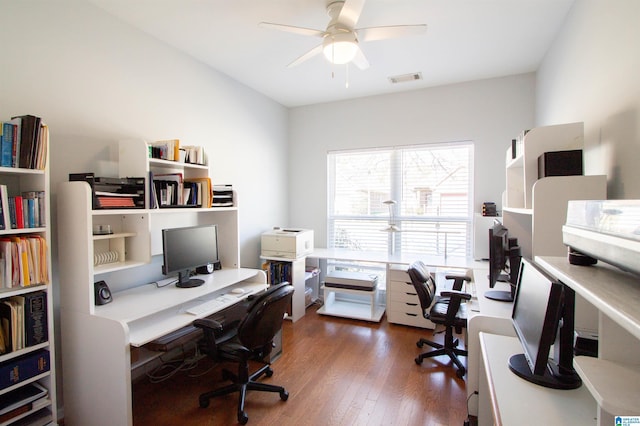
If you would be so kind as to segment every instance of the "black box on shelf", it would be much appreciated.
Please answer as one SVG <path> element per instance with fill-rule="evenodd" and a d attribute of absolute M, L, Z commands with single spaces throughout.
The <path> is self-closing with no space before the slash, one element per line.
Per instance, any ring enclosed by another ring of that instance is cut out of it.
<path fill-rule="evenodd" d="M 129 209 L 136 208 L 143 209 L 145 206 L 145 177 L 126 177 L 122 178 L 100 177 L 96 177 L 94 173 L 73 173 L 69 175 L 69 181 L 86 181 L 90 186 L 92 190 L 92 195 L 93 209 Z"/>
<path fill-rule="evenodd" d="M 26 354 L 4 362 L 0 363 L 0 389 L 3 389 L 31 378 L 50 370 L 50 355 L 49 351 L 43 349 L 30 353 Z"/>
<path fill-rule="evenodd" d="M 554 176 L 560 176 L 583 175 L 583 159 L 582 150 L 568 150 L 566 151 L 562 151 L 546 152 L 538 157 L 538 178 Z"/>

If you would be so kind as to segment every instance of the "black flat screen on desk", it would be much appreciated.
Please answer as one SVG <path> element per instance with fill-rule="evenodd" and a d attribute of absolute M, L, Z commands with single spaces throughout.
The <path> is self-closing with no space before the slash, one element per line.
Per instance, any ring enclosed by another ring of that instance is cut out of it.
<path fill-rule="evenodd" d="M 167 276 L 178 275 L 177 287 L 194 287 L 203 284 L 203 280 L 195 278 L 190 278 L 191 271 L 198 267 L 218 261 L 217 230 L 217 225 L 198 226 L 166 229 L 162 230 L 163 248 L 163 258 L 164 262 L 162 272 Z"/>

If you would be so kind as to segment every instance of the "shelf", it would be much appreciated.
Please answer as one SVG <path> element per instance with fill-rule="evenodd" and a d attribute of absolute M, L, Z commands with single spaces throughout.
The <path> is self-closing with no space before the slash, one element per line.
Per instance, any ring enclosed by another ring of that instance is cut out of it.
<path fill-rule="evenodd" d="M 126 261 L 124 262 L 116 262 L 108 264 L 94 266 L 94 275 L 103 274 L 117 271 L 145 265 L 147 264 L 147 262 L 135 261 Z"/>
<path fill-rule="evenodd" d="M 10 167 L 0 167 L 0 174 L 11 175 L 44 175 L 46 170 L 36 169 L 18 168 Z"/>
<path fill-rule="evenodd" d="M 533 209 L 520 208 L 504 207 L 503 208 L 503 212 L 525 215 L 529 215 L 529 216 L 533 215 Z"/>
<path fill-rule="evenodd" d="M 640 287 L 637 276 L 632 275 L 602 262 L 597 263 L 597 267 L 587 267 L 572 265 L 567 261 L 566 257 L 537 256 L 534 260 L 549 273 L 572 288 L 589 302 L 595 306 L 604 314 L 629 332 L 635 339 L 640 339 L 640 311 L 638 307 L 640 303 Z"/>
<path fill-rule="evenodd" d="M 598 404 L 606 411 L 618 415 L 630 415 L 638 412 L 638 395 L 640 395 L 640 365 L 624 365 L 601 359 L 583 356 L 579 356 L 574 359 L 574 367 Z"/>
<path fill-rule="evenodd" d="M 98 235 L 94 234 L 93 236 L 93 240 L 106 240 L 118 238 L 133 237 L 134 237 L 138 234 L 130 232 L 129 232 L 126 232 L 122 233 L 117 233 Z"/>
<path fill-rule="evenodd" d="M 185 163 L 174 161 L 159 159 L 149 158 L 148 161 L 149 165 L 155 168 L 159 168 L 174 169 L 179 168 L 196 169 L 207 170 L 210 168 L 206 165 L 197 164 L 189 163 Z"/>
<path fill-rule="evenodd" d="M 41 233 L 46 232 L 47 228 L 38 227 L 40 228 L 28 228 L 10 229 L 0 230 L 0 235 L 11 235 L 26 234 Z"/>
<path fill-rule="evenodd" d="M 49 345 L 49 341 L 42 343 L 24 348 L 19 350 L 14 351 L 1 355 L 0 356 L 0 363 L 28 353 L 34 352 L 40 349 L 47 349 Z"/>
<path fill-rule="evenodd" d="M 359 320 L 363 320 L 375 322 L 380 322 L 386 308 L 377 305 L 374 312 L 372 315 L 371 305 L 363 303 L 339 300 L 335 300 L 329 305 L 326 304 L 316 311 L 318 314 L 341 317 Z"/>
<path fill-rule="evenodd" d="M 4 289 L 0 289 L 0 298 L 5 298 L 17 295 L 24 294 L 32 292 L 39 290 L 48 290 L 49 285 L 45 284 L 35 285 L 26 287 L 8 288 Z"/>
<path fill-rule="evenodd" d="M 377 288 L 372 291 L 354 290 L 322 286 L 325 297 L 324 304 L 317 312 L 320 314 L 376 322 L 380 322 L 385 311 L 385 307 L 379 305 L 378 298 L 379 294 Z M 363 300 L 353 299 L 344 300 L 337 297 L 338 294 L 343 294 L 361 297 Z M 363 301 L 368 297 L 370 301 Z"/>

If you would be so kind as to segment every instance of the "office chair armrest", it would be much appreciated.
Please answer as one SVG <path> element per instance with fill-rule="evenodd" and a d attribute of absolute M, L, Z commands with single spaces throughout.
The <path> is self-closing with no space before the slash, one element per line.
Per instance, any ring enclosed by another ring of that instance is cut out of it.
<path fill-rule="evenodd" d="M 218 333 L 223 331 L 223 325 L 219 322 L 215 320 L 208 318 L 202 318 L 200 319 L 196 319 L 193 323 L 194 326 L 200 328 L 204 330 L 210 330 L 214 332 L 214 335 L 217 331 Z"/>
<path fill-rule="evenodd" d="M 441 298 L 442 297 L 461 300 L 469 300 L 472 298 L 471 294 L 462 291 L 452 290 L 448 290 L 446 291 L 442 291 L 440 294 Z"/>
<path fill-rule="evenodd" d="M 450 291 L 442 291 L 441 296 L 449 299 L 446 316 L 448 322 L 453 323 L 458 314 L 462 300 L 471 300 L 471 295 L 467 293 L 460 291 L 452 290 Z"/>
<path fill-rule="evenodd" d="M 449 274 L 444 276 L 448 280 L 454 280 L 453 289 L 454 290 L 462 290 L 462 289 L 464 282 L 470 282 L 472 278 L 466 275 L 457 275 Z"/>

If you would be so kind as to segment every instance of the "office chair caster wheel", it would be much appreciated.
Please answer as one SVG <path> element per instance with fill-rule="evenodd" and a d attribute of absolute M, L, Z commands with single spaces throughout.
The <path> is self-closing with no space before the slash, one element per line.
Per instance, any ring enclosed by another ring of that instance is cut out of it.
<path fill-rule="evenodd" d="M 425 344 L 421 341 L 418 341 L 416 344 L 418 348 L 422 348 L 424 345 Z"/>
<path fill-rule="evenodd" d="M 202 408 L 206 408 L 209 406 L 210 402 L 208 398 L 199 397 L 199 406 Z"/>
<path fill-rule="evenodd" d="M 280 392 L 280 397 L 282 401 L 287 401 L 289 396 L 289 393 L 285 390 L 284 390 Z"/>
<path fill-rule="evenodd" d="M 247 414 L 243 411 L 239 411 L 237 416 L 238 422 L 239 423 L 243 425 L 247 424 L 249 418 L 248 418 Z"/>
<path fill-rule="evenodd" d="M 417 365 L 421 365 L 422 359 L 420 357 L 416 357 L 415 360 L 414 360 Z"/>
<path fill-rule="evenodd" d="M 272 377 L 274 373 L 272 369 L 270 368 L 269 368 L 265 370 L 265 375 L 267 378 Z"/>
<path fill-rule="evenodd" d="M 461 379 L 463 378 L 466 372 L 466 369 L 464 368 L 459 368 L 456 372 L 456 376 Z"/>

